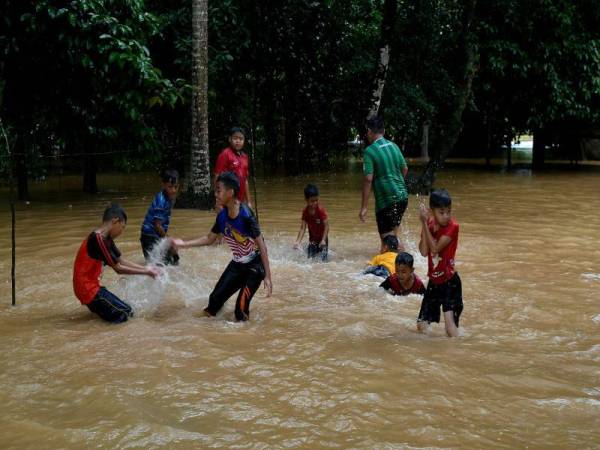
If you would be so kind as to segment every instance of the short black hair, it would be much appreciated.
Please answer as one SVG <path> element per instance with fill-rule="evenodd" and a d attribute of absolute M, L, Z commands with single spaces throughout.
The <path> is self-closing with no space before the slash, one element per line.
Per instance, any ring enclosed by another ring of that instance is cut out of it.
<path fill-rule="evenodd" d="M 246 135 L 246 134 L 243 128 L 236 126 L 235 126 L 230 129 L 229 134 L 230 137 L 234 135 L 235 133 L 239 133 L 243 135 L 245 139 Z"/>
<path fill-rule="evenodd" d="M 115 203 L 111 203 L 105 210 L 103 214 L 102 221 L 105 222 L 111 221 L 115 218 L 121 222 L 126 223 L 127 221 L 127 216 L 124 210 L 120 205 Z"/>
<path fill-rule="evenodd" d="M 451 206 L 452 202 L 451 197 L 449 193 L 446 189 L 438 189 L 431 192 L 429 199 L 429 204 L 430 208 L 446 208 Z"/>
<path fill-rule="evenodd" d="M 380 116 L 376 116 L 371 118 L 370 118 L 366 121 L 366 125 L 367 129 L 372 131 L 374 133 L 383 133 L 385 128 L 383 118 Z"/>
<path fill-rule="evenodd" d="M 398 265 L 405 265 L 411 268 L 413 268 L 414 260 L 412 255 L 406 252 L 400 252 L 397 256 L 395 260 L 395 264 Z"/>
<path fill-rule="evenodd" d="M 170 183 L 174 185 L 179 183 L 179 175 L 177 171 L 178 170 L 171 169 L 167 169 L 162 171 L 161 176 L 161 181 L 164 183 Z"/>
<path fill-rule="evenodd" d="M 219 175 L 216 182 L 221 182 L 228 189 L 233 189 L 235 197 L 237 196 L 240 190 L 240 183 L 238 178 L 235 173 L 228 171 L 230 172 L 225 172 Z"/>
<path fill-rule="evenodd" d="M 397 237 L 393 235 L 386 235 L 382 240 L 383 244 L 387 246 L 389 250 L 394 251 L 398 249 L 399 243 Z"/>
<path fill-rule="evenodd" d="M 319 195 L 319 190 L 317 186 L 312 184 L 308 184 L 304 189 L 304 195 L 306 200 L 307 200 L 312 197 L 318 197 Z"/>

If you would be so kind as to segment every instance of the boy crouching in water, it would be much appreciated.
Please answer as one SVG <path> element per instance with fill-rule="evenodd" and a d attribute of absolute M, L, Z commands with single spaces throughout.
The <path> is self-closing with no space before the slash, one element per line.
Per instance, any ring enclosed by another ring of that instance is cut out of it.
<path fill-rule="evenodd" d="M 384 282 L 380 286 L 393 295 L 403 296 L 411 294 L 416 294 L 423 295 L 425 292 L 425 287 L 421 279 L 414 272 L 414 260 L 411 254 L 404 252 L 400 252 L 395 259 L 395 272 L 388 276 Z M 392 237 L 394 236 L 386 236 L 386 238 Z"/>
<path fill-rule="evenodd" d="M 153 266 L 144 266 L 124 260 L 113 241 L 124 232 L 127 220 L 127 216 L 122 207 L 116 204 L 111 204 L 104 212 L 101 226 L 90 234 L 81 245 L 74 264 L 73 281 L 74 292 L 78 299 L 92 311 L 107 321 L 115 323 L 125 322 L 133 315 L 132 308 L 128 304 L 100 285 L 99 279 L 102 273 L 103 265 L 108 265 L 116 272 L 120 274 L 133 274 L 146 275 L 156 278 L 160 272 Z"/>
<path fill-rule="evenodd" d="M 432 191 L 430 195 L 430 214 L 422 204 L 420 211 L 420 218 L 422 225 L 421 238 L 419 244 L 419 249 L 421 254 L 428 257 L 428 285 L 422 301 L 421 307 L 417 321 L 417 328 L 422 333 L 426 328 L 426 324 L 433 322 L 440 323 L 440 306 L 444 313 L 445 328 L 448 337 L 457 337 L 459 334 L 458 330 L 459 318 L 463 309 L 461 280 L 455 269 L 455 254 L 457 249 L 459 226 L 451 216 L 451 197 L 446 189 Z"/>
<path fill-rule="evenodd" d="M 218 213 L 215 223 L 208 235 L 189 241 L 178 239 L 172 240 L 175 246 L 181 248 L 212 245 L 216 240 L 218 235 L 222 234 L 225 241 L 229 246 L 233 255 L 233 259 L 222 274 L 209 298 L 209 304 L 204 310 L 205 314 L 211 317 L 215 316 L 225 303 L 235 292 L 239 291 L 235 308 L 235 316 L 238 321 L 245 321 L 249 319 L 249 304 L 264 278 L 264 285 L 267 290 L 267 296 L 271 296 L 272 288 L 271 276 L 267 249 L 256 219 L 248 206 L 237 199 L 240 186 L 237 176 L 231 172 L 225 172 L 218 176 L 216 183 L 215 195 L 218 204 L 222 205 L 223 209 Z"/>

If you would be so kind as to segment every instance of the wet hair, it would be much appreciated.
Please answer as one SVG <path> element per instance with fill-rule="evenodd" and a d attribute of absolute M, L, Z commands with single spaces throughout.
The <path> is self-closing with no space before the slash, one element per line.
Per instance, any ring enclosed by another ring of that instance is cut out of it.
<path fill-rule="evenodd" d="M 371 118 L 366 121 L 366 128 L 374 133 L 375 133 L 379 134 L 384 132 L 384 127 L 385 129 L 383 117 L 379 116 L 376 116 Z"/>
<path fill-rule="evenodd" d="M 230 172 L 225 172 L 219 175 L 216 182 L 220 182 L 228 189 L 233 189 L 235 197 L 239 193 L 240 189 L 240 183 L 238 178 L 235 173 L 228 171 Z"/>
<path fill-rule="evenodd" d="M 312 184 L 308 184 L 304 189 L 304 195 L 306 200 L 307 200 L 312 197 L 318 197 L 319 195 L 319 190 L 317 186 Z"/>
<path fill-rule="evenodd" d="M 405 265 L 410 268 L 412 269 L 413 268 L 414 260 L 412 255 L 406 252 L 402 252 L 397 255 L 397 256 L 395 260 L 395 264 L 398 265 Z"/>
<path fill-rule="evenodd" d="M 243 128 L 235 126 L 236 127 L 232 127 L 229 132 L 229 137 L 233 136 L 235 133 L 239 133 L 243 135 L 242 136 L 246 137 L 246 134 Z"/>
<path fill-rule="evenodd" d="M 383 243 L 390 251 L 394 251 L 398 250 L 399 243 L 397 237 L 393 235 L 386 235 L 382 240 Z"/>
<path fill-rule="evenodd" d="M 169 183 L 175 185 L 179 183 L 179 175 L 177 171 L 173 169 L 165 169 L 161 174 L 161 181 L 164 183 Z"/>
<path fill-rule="evenodd" d="M 440 189 L 430 192 L 429 203 L 430 208 L 446 208 L 451 206 L 452 202 L 451 197 L 449 193 L 446 189 Z"/>
<path fill-rule="evenodd" d="M 123 208 L 118 204 L 112 202 L 105 210 L 103 214 L 102 221 L 107 222 L 111 221 L 116 218 L 119 222 L 126 223 L 127 221 L 127 216 Z"/>

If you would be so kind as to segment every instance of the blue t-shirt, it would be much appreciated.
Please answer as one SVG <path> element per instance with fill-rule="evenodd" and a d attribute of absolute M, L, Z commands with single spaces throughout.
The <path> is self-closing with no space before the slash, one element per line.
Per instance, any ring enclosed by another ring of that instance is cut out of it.
<path fill-rule="evenodd" d="M 222 234 L 233 254 L 233 260 L 242 263 L 249 263 L 259 253 L 256 238 L 261 234 L 258 223 L 252 212 L 246 205 L 242 203 L 237 217 L 233 219 L 229 217 L 227 207 L 224 207 L 217 216 L 215 223 L 211 230 L 214 234 Z"/>
<path fill-rule="evenodd" d="M 157 194 L 147 212 L 142 225 L 141 234 L 147 235 L 161 237 L 155 228 L 154 223 L 155 220 L 159 220 L 164 231 L 167 232 L 169 225 L 172 206 L 172 202 L 163 190 Z"/>

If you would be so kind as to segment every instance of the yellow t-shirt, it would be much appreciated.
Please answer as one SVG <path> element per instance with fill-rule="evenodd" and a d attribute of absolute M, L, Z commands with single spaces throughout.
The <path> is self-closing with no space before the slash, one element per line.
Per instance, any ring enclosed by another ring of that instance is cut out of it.
<path fill-rule="evenodd" d="M 370 260 L 368 264 L 372 266 L 376 266 L 381 265 L 385 267 L 389 270 L 390 274 L 395 274 L 395 260 L 397 256 L 397 252 L 390 252 L 392 251 L 376 255 Z"/>

